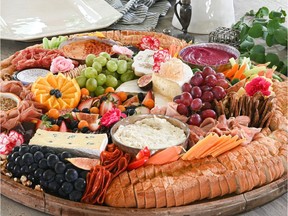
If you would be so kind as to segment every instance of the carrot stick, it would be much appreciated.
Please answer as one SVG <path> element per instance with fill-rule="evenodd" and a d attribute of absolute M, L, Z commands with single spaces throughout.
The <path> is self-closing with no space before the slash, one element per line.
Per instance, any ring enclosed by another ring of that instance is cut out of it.
<path fill-rule="evenodd" d="M 145 164 L 146 165 L 152 164 L 155 165 L 160 165 L 175 161 L 180 157 L 179 154 L 181 153 L 182 149 L 182 147 L 178 146 L 171 146 L 173 147 L 169 147 L 151 156 Z"/>
<path fill-rule="evenodd" d="M 238 69 L 239 68 L 239 64 L 236 63 L 231 69 L 230 71 L 225 74 L 226 77 L 231 79 Z"/>
<path fill-rule="evenodd" d="M 239 79 L 239 81 L 243 73 L 247 66 L 247 65 L 245 62 L 240 68 L 239 70 L 235 72 L 233 79 Z"/>

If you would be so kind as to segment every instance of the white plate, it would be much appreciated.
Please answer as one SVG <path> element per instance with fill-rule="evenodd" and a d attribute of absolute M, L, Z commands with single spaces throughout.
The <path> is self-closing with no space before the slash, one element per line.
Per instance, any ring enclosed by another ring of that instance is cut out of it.
<path fill-rule="evenodd" d="M 107 27 L 109 26 L 122 17 L 122 14 L 116 10 L 105 1 L 103 0 L 1 0 L 0 33 L 1 40 L 2 39 L 24 41 L 34 40 L 57 35 L 71 34 L 77 32 L 90 31 Z"/>

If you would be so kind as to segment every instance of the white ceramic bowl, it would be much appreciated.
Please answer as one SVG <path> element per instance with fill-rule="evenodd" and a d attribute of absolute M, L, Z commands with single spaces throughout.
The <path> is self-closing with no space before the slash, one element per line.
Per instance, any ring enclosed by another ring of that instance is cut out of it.
<path fill-rule="evenodd" d="M 127 145 L 117 140 L 114 135 L 120 126 L 121 125 L 127 125 L 132 124 L 143 119 L 158 117 L 159 118 L 165 119 L 170 123 L 175 126 L 183 130 L 185 134 L 186 138 L 184 142 L 175 143 L 175 146 L 179 145 L 186 149 L 189 140 L 190 130 L 187 124 L 184 123 L 177 119 L 168 116 L 160 115 L 146 114 L 142 114 L 144 115 L 136 115 L 130 116 L 121 120 L 114 125 L 111 129 L 111 135 L 113 143 L 125 152 L 130 153 L 130 154 L 135 156 L 141 149 L 142 148 L 132 147 Z M 153 153 L 159 150 L 166 149 L 162 147 L 163 148 L 153 148 L 149 150 Z"/>

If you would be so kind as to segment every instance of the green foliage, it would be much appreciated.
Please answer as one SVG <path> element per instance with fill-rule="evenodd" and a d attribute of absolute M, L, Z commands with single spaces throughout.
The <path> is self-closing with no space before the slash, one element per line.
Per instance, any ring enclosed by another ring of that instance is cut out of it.
<path fill-rule="evenodd" d="M 282 10 L 278 11 L 271 11 L 266 7 L 262 7 L 256 12 L 252 10 L 246 13 L 238 22 L 233 25 L 233 29 L 240 31 L 240 44 L 239 49 L 242 56 L 250 57 L 251 60 L 260 63 L 270 62 L 269 67 L 277 66 L 277 71 L 287 75 L 287 61 L 281 61 L 277 55 L 273 53 L 266 53 L 265 46 L 271 47 L 275 45 L 279 45 L 284 46 L 287 50 L 288 37 L 287 32 L 287 28 L 283 25 L 282 25 L 285 21 L 286 15 L 286 11 Z M 257 44 L 255 38 L 258 41 L 264 41 L 264 46 Z"/>

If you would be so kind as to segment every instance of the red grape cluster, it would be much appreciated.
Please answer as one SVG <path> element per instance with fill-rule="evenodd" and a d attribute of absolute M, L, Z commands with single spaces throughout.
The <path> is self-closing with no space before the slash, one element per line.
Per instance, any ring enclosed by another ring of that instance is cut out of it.
<path fill-rule="evenodd" d="M 219 100 L 223 99 L 226 95 L 226 89 L 230 86 L 229 82 L 226 80 L 224 74 L 220 73 L 216 73 L 211 67 L 205 67 L 202 71 L 198 71 L 194 74 L 189 83 L 185 83 L 182 87 L 183 93 L 175 97 L 174 100 L 178 105 L 176 110 L 182 115 L 188 116 L 189 118 L 187 123 L 191 125 L 195 125 L 199 126 L 205 118 L 211 117 L 212 118 L 216 118 L 216 113 L 213 109 L 212 103 L 214 99 Z"/>

